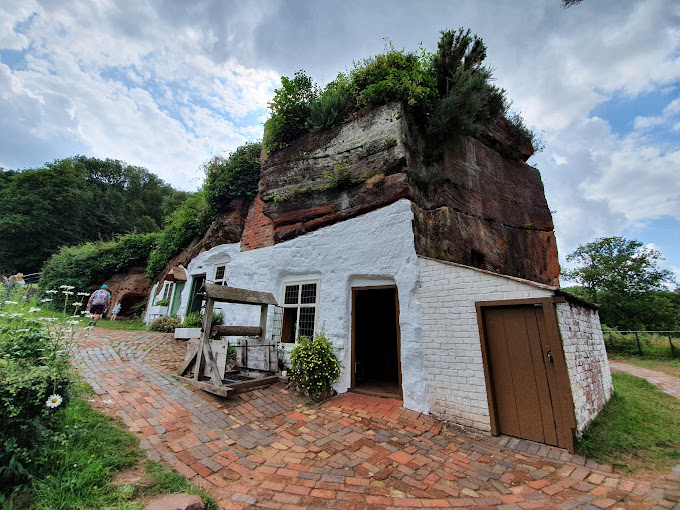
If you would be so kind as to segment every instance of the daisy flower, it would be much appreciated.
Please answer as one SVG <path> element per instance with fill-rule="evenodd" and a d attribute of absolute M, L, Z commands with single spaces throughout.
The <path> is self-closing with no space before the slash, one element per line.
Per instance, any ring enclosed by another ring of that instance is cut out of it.
<path fill-rule="evenodd" d="M 50 408 L 55 408 L 59 406 L 63 401 L 63 399 L 60 395 L 56 394 L 52 394 L 48 399 L 46 403 L 46 406 Z"/>

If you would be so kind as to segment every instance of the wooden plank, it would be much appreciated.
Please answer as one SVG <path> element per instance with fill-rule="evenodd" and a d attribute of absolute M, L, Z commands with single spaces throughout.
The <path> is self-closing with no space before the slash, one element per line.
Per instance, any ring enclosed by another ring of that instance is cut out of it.
<path fill-rule="evenodd" d="M 504 323 L 503 310 L 496 308 L 484 309 L 484 320 L 489 350 L 489 365 L 492 382 L 496 418 L 498 422 L 498 432 L 520 437 L 521 433 L 519 418 L 515 398 L 515 390 L 513 386 L 513 382 Z"/>
<path fill-rule="evenodd" d="M 205 284 L 205 288 L 207 296 L 212 298 L 217 301 L 241 304 L 264 305 L 277 305 L 277 302 L 271 293 L 255 291 L 213 284 Z"/>
<path fill-rule="evenodd" d="M 264 340 L 265 339 L 266 327 L 267 319 L 268 305 L 261 305 L 260 322 L 259 326 L 261 330 L 259 334 L 260 340 Z"/>
<path fill-rule="evenodd" d="M 226 386 L 215 386 L 211 383 L 204 382 L 184 377 L 179 377 L 180 382 L 187 383 L 196 388 L 209 393 L 218 395 L 224 397 L 226 397 L 235 392 L 233 388 Z"/>
<path fill-rule="evenodd" d="M 544 321 L 542 307 L 532 306 L 524 307 L 524 312 L 531 354 L 535 375 L 537 391 L 538 391 L 540 410 L 540 416 L 546 443 L 554 446 L 558 446 L 558 442 L 554 412 L 548 380 L 546 365 L 546 358 L 544 354 L 542 338 L 540 332 L 539 323 Z"/>
<path fill-rule="evenodd" d="M 230 383 L 229 387 L 235 391 L 256 387 L 269 385 L 280 381 L 279 375 L 274 375 L 242 382 Z"/>
<path fill-rule="evenodd" d="M 178 376 L 183 376 L 187 371 L 191 365 L 195 362 L 198 351 L 198 346 L 199 348 L 198 342 L 194 347 L 191 354 L 187 359 L 187 360 L 178 372 Z"/>
<path fill-rule="evenodd" d="M 214 300 L 209 298 L 206 304 L 206 308 L 203 319 L 201 334 L 197 354 L 196 364 L 194 370 L 194 378 L 197 382 L 202 372 L 202 358 L 204 351 L 203 347 L 205 343 L 210 341 L 209 338 L 210 327 L 212 319 L 214 303 Z"/>
<path fill-rule="evenodd" d="M 211 336 L 215 337 L 224 336 L 261 336 L 263 331 L 261 327 L 257 326 L 213 326 L 211 332 Z"/>
<path fill-rule="evenodd" d="M 217 365 L 217 361 L 212 351 L 210 340 L 203 343 L 204 355 L 206 362 L 209 374 L 211 378 L 212 382 L 215 386 L 222 386 L 222 379 Z"/>

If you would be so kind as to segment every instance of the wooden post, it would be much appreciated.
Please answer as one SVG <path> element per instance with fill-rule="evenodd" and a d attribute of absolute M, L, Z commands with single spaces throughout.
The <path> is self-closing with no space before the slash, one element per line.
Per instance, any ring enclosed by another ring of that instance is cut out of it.
<path fill-rule="evenodd" d="M 610 343 L 612 351 L 612 352 L 614 351 L 614 347 L 612 335 L 612 333 L 610 330 L 609 335 Z"/>
<path fill-rule="evenodd" d="M 638 348 L 639 354 L 640 355 L 642 356 L 643 353 L 642 352 L 641 345 L 639 340 L 639 336 L 637 331 L 635 331 L 635 335 Z"/>
<path fill-rule="evenodd" d="M 267 319 L 268 305 L 264 304 L 262 306 L 261 304 L 260 324 L 261 332 L 259 336 L 260 340 L 264 341 L 266 334 L 266 325 Z"/>
<path fill-rule="evenodd" d="M 199 343 L 194 371 L 194 380 L 198 382 L 202 371 L 201 365 L 205 342 L 210 342 L 211 323 L 213 312 L 214 302 L 213 298 L 208 297 L 207 299 L 206 308 L 203 319 L 203 323 Z"/>
<path fill-rule="evenodd" d="M 668 335 L 669 344 L 670 344 L 671 353 L 672 357 L 675 357 L 674 347 L 672 341 L 671 335 Z"/>

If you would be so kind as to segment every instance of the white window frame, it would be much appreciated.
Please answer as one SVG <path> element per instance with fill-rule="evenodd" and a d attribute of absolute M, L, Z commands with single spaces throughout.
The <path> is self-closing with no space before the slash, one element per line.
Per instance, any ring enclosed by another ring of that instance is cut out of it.
<path fill-rule="evenodd" d="M 220 264 L 215 266 L 213 273 L 213 283 L 219 285 L 227 285 L 226 272 L 226 265 L 228 264 L 224 263 L 226 264 Z M 217 278 L 217 273 L 219 268 L 223 268 L 224 272 L 222 278 L 220 279 Z"/>
<path fill-rule="evenodd" d="M 165 281 L 163 285 L 163 287 L 160 294 L 160 299 L 158 300 L 163 300 L 167 299 L 169 303 L 172 301 L 174 288 L 174 282 L 166 281 Z"/>
<path fill-rule="evenodd" d="M 314 325 L 313 334 L 317 333 L 318 322 L 319 318 L 320 286 L 321 279 L 310 279 L 308 280 L 296 280 L 284 281 L 282 284 L 280 304 L 281 308 L 297 308 L 296 321 L 296 326 L 294 342 L 281 342 L 285 345 L 295 345 L 299 336 L 299 329 L 301 309 L 304 308 L 314 308 Z M 302 285 L 315 284 L 316 286 L 316 294 L 314 303 L 301 303 Z M 293 286 L 298 284 L 298 296 L 296 304 L 285 304 L 286 288 L 288 286 Z"/>

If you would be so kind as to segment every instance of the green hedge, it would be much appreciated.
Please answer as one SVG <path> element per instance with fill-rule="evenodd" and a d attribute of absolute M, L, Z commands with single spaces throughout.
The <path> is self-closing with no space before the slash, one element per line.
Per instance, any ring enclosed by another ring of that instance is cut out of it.
<path fill-rule="evenodd" d="M 57 289 L 62 285 L 68 285 L 85 290 L 97 287 L 116 273 L 126 272 L 134 266 L 145 266 L 148 258 L 159 237 L 157 233 L 149 234 L 131 234 L 119 237 L 112 241 L 106 242 L 87 243 L 76 246 L 63 247 L 45 263 L 39 282 L 39 287 L 43 292 L 50 289 Z"/>
<path fill-rule="evenodd" d="M 226 206 L 230 200 L 238 197 L 251 198 L 257 194 L 259 180 L 261 172 L 261 157 L 262 143 L 256 142 L 254 143 L 247 143 L 239 147 L 226 158 L 216 155 L 203 165 L 206 175 L 204 191 L 209 204 L 218 212 L 224 212 Z"/>

